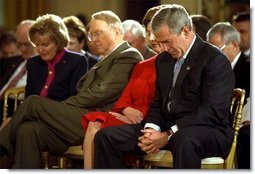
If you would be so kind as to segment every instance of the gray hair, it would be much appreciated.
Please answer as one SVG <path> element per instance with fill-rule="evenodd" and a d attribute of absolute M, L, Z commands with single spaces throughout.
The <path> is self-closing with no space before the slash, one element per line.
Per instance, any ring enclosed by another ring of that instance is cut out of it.
<path fill-rule="evenodd" d="M 29 19 L 27 19 L 22 21 L 17 25 L 16 30 L 20 28 L 21 26 L 25 26 L 25 25 L 29 27 L 33 25 L 35 22 L 36 21 Z"/>
<path fill-rule="evenodd" d="M 170 4 L 172 5 L 167 5 L 167 6 L 162 8 L 158 11 L 156 13 L 152 19 L 152 29 L 154 32 L 158 30 L 161 26 L 166 25 L 168 26 L 172 33 L 180 34 L 181 31 L 184 26 L 187 26 L 191 31 L 192 27 L 192 22 L 191 18 L 186 10 L 183 6 L 175 4 Z"/>
<path fill-rule="evenodd" d="M 122 22 L 123 30 L 124 28 L 124 33 L 128 32 L 129 31 L 130 31 L 132 35 L 136 38 L 141 37 L 145 38 L 145 30 L 143 26 L 138 22 L 134 20 L 128 19 L 130 20 L 124 20 L 126 21 Z"/>
<path fill-rule="evenodd" d="M 240 35 L 239 33 L 234 26 L 233 26 L 228 22 L 219 22 L 217 23 L 211 27 L 207 33 L 206 38 L 207 36 L 207 41 L 214 35 L 217 33 L 219 33 L 221 37 L 222 41 L 225 44 L 230 43 L 228 42 L 236 41 L 239 45 L 240 41 Z"/>
<path fill-rule="evenodd" d="M 104 11 L 97 12 L 92 15 L 91 18 L 94 19 L 105 21 L 108 25 L 114 28 L 119 29 L 121 34 L 123 35 L 124 33 L 121 21 L 119 17 L 113 12 L 109 10 L 102 10 Z"/>

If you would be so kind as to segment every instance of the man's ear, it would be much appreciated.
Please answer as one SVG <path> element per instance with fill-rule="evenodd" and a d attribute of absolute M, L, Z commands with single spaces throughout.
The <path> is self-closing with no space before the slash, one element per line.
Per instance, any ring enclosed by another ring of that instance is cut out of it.
<path fill-rule="evenodd" d="M 183 27 L 181 33 L 182 31 L 185 37 L 186 35 L 186 37 L 191 33 L 191 29 L 187 26 L 185 26 Z"/>

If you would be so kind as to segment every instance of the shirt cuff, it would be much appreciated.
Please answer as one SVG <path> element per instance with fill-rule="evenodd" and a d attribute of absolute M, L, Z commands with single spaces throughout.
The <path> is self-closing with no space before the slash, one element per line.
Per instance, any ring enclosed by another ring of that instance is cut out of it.
<path fill-rule="evenodd" d="M 155 124 L 151 123 L 146 123 L 144 127 L 144 129 L 147 128 L 151 128 L 157 131 L 161 132 L 161 131 L 160 127 Z"/>

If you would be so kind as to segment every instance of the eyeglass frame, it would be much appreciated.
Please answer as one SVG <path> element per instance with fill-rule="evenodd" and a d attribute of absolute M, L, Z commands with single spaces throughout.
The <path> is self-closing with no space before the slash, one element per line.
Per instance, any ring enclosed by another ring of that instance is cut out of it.
<path fill-rule="evenodd" d="M 90 41 L 90 42 L 94 40 L 92 39 L 96 37 L 97 38 L 101 36 L 101 35 L 107 31 L 107 29 L 103 30 L 98 30 L 92 33 L 90 32 L 88 32 L 87 37 L 88 41 Z M 113 28 L 111 27 L 109 26 L 109 28 Z M 106 28 L 108 28 L 107 26 Z"/>

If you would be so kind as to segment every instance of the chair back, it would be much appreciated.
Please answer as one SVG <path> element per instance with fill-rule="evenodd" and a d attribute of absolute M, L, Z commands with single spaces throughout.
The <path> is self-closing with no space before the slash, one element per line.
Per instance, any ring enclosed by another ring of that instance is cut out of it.
<path fill-rule="evenodd" d="M 230 111 L 231 113 L 231 118 L 234 134 L 234 138 L 229 154 L 225 160 L 224 168 L 231 169 L 233 166 L 234 159 L 235 155 L 237 140 L 237 138 L 241 122 L 243 106 L 244 106 L 245 96 L 245 91 L 244 89 L 236 88 L 233 92 L 233 96 L 232 98 Z"/>
<path fill-rule="evenodd" d="M 18 87 L 16 88 L 12 88 L 5 91 L 4 96 L 3 114 L 3 122 L 7 119 L 8 115 L 8 108 L 9 110 L 8 101 L 10 99 L 14 99 L 14 106 L 13 110 L 14 112 L 17 108 L 17 106 L 23 102 L 25 97 L 25 87 Z"/>

